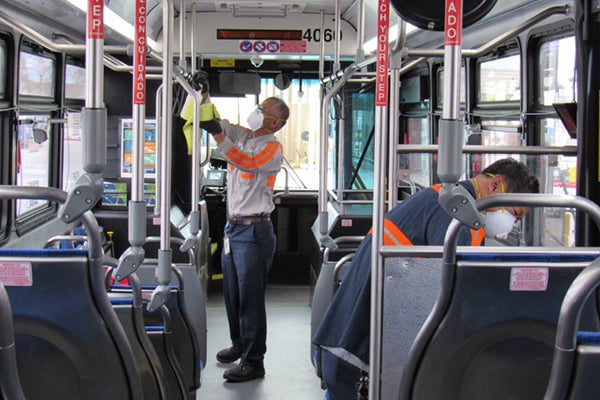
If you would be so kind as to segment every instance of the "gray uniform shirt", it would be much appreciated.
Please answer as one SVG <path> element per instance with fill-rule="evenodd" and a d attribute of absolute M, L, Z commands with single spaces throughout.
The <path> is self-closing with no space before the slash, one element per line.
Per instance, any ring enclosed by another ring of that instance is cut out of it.
<path fill-rule="evenodd" d="M 246 128 L 231 124 L 226 120 L 222 120 L 221 124 L 226 139 L 218 145 L 218 149 L 228 161 L 228 167 L 229 171 L 227 187 L 228 193 L 228 217 L 241 216 L 268 215 L 274 210 L 273 195 L 276 177 L 281 168 L 283 155 L 282 147 L 273 134 L 265 135 L 254 139 L 250 138 L 252 131 Z"/>

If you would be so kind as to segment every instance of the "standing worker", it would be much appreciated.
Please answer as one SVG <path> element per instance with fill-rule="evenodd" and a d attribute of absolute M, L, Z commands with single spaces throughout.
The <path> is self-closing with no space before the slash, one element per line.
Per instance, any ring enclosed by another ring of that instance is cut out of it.
<path fill-rule="evenodd" d="M 241 382 L 263 377 L 265 373 L 263 361 L 266 350 L 266 323 L 265 292 L 268 274 L 276 248 L 276 238 L 269 214 L 274 210 L 273 195 L 276 177 L 281 168 L 283 158 L 281 145 L 273 135 L 286 124 L 289 114 L 289 108 L 280 98 L 268 97 L 248 116 L 247 121 L 251 129 L 231 124 L 225 120 L 219 120 L 213 104 L 209 103 L 201 105 L 200 126 L 214 136 L 219 150 L 229 162 L 229 174 L 227 186 L 227 206 L 228 216 L 224 231 L 224 239 L 222 255 L 223 289 L 232 345 L 218 352 L 216 358 L 220 363 L 231 363 L 240 359 L 239 365 L 225 371 L 223 377 L 230 382 Z"/>

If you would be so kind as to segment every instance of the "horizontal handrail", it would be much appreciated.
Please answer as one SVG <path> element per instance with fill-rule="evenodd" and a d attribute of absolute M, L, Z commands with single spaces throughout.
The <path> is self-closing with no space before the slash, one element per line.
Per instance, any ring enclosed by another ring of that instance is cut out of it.
<path fill-rule="evenodd" d="M 473 145 L 463 145 L 462 149 L 463 153 L 476 154 L 517 154 L 544 155 L 548 154 L 559 155 L 577 155 L 577 146 L 495 146 Z M 401 144 L 397 146 L 397 153 L 431 153 L 433 154 L 438 152 L 438 145 L 421 145 Z"/>

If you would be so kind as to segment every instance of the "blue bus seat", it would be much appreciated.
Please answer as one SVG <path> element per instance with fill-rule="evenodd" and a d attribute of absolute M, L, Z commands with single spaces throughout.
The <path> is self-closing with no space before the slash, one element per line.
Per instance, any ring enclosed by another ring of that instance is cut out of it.
<path fill-rule="evenodd" d="M 398 377 L 399 373 L 406 364 L 412 344 L 433 308 L 440 290 L 441 259 L 430 257 L 400 257 L 386 258 L 384 266 L 383 299 L 383 312 L 381 372 L 382 376 L 381 393 L 383 399 L 393 399 L 397 397 L 400 384 Z"/>
<path fill-rule="evenodd" d="M 10 301 L 4 285 L 0 281 L 0 397 L 13 400 L 24 400 L 25 398 L 18 373 L 14 339 L 14 331 Z"/>
<path fill-rule="evenodd" d="M 600 383 L 598 379 L 598 371 L 600 371 L 600 333 L 594 332 L 595 339 L 591 340 L 587 331 L 584 339 L 578 334 L 579 339 L 576 350 L 574 371 L 564 371 L 563 373 L 573 372 L 573 376 L 570 378 L 569 391 L 565 399 L 569 399 L 573 400 L 580 399 L 592 399 L 598 397 L 600 390 Z"/>
<path fill-rule="evenodd" d="M 585 399 L 597 398 L 600 391 L 600 382 L 597 377 L 600 369 L 600 333 L 598 329 L 591 331 L 577 331 L 585 328 L 582 324 L 582 318 L 585 314 L 585 305 L 591 300 L 598 302 L 597 288 L 600 283 L 600 256 L 588 267 L 580 273 L 571 286 L 562 303 L 558 324 L 554 349 L 554 354 L 550 378 L 544 399 L 548 400 Z"/>
<path fill-rule="evenodd" d="M 131 291 L 111 292 L 108 286 L 108 295 L 112 305 L 128 337 L 137 362 L 137 366 L 142 380 L 144 396 L 145 400 L 157 399 L 164 400 L 172 398 L 169 394 L 164 370 L 157 353 L 146 331 L 143 316 L 143 304 L 141 286 L 135 273 L 130 275 L 128 280 L 131 285 Z M 111 273 L 110 268 L 107 272 L 107 277 Z"/>
<path fill-rule="evenodd" d="M 0 266 L 11 269 L 12 274 L 3 274 L 2 278 L 7 288 L 13 311 L 17 364 L 26 399 L 68 398 L 73 399 L 143 399 L 142 385 L 131 346 L 104 291 L 104 278 L 100 260 L 90 258 L 87 249 L 10 249 L 2 248 L 0 252 Z M 49 373 L 40 374 L 40 369 Z"/>
<path fill-rule="evenodd" d="M 197 387 L 201 387 L 202 370 L 206 364 L 207 356 L 207 333 L 206 310 L 206 294 L 202 287 L 198 269 L 191 263 L 187 264 L 175 263 L 171 275 L 171 284 L 179 288 L 180 306 L 188 324 L 193 330 L 198 348 L 196 364 L 199 366 Z M 156 275 L 156 269 L 157 265 L 154 261 L 146 259 L 137 271 L 137 274 L 143 286 L 154 286 L 158 284 L 158 279 Z"/>
<path fill-rule="evenodd" d="M 547 251 L 514 253 L 519 249 L 510 252 L 489 254 L 478 252 L 457 254 L 455 264 L 444 263 L 442 293 L 412 346 L 402 377 L 399 399 L 437 399 L 442 398 L 468 400 L 475 399 L 529 399 L 542 398 L 548 383 L 552 362 L 554 341 L 561 303 L 569 287 L 578 274 L 598 256 L 598 250 L 551 252 Z M 593 299 L 586 303 L 580 325 L 585 329 L 597 330 L 599 326 L 597 305 Z"/>
<path fill-rule="evenodd" d="M 166 305 L 162 305 L 155 311 L 160 317 L 162 321 L 162 325 L 148 325 L 144 328 L 164 368 L 168 391 L 169 395 L 168 399 L 185 399 L 194 400 L 196 396 L 188 390 L 185 380 L 183 370 L 175 350 L 175 342 L 177 338 L 173 333 L 173 328 L 169 311 Z"/>
<path fill-rule="evenodd" d="M 173 265 L 172 269 L 171 292 L 165 304 L 169 312 L 172 330 L 168 333 L 173 337 L 173 348 L 184 377 L 185 385 L 192 398 L 200 387 L 202 374 L 206 360 L 206 335 L 205 300 L 194 267 L 184 268 L 188 273 L 185 278 L 180 266 Z M 155 261 L 147 260 L 137 269 L 137 275 L 141 281 L 145 299 L 149 298 L 157 282 Z M 146 326 L 162 326 L 164 318 L 158 310 L 151 313 L 144 308 L 144 318 Z M 198 315 L 192 315 L 188 308 L 193 308 Z M 198 333 L 197 329 L 203 329 Z"/>
<path fill-rule="evenodd" d="M 322 378 L 321 363 L 321 349 L 311 342 L 312 340 L 341 281 L 360 242 L 365 238 L 362 236 L 345 236 L 334 239 L 336 248 L 325 248 L 323 252 L 321 265 L 311 301 L 311 333 L 310 358 L 318 377 Z"/>

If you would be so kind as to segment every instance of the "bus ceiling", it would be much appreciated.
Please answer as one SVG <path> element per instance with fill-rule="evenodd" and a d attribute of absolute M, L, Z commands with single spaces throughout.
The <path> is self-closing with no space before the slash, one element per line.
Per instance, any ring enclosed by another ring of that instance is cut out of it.
<path fill-rule="evenodd" d="M 173 53 L 176 61 L 183 50 L 188 60 L 193 52 L 195 60 L 209 61 L 228 59 L 235 64 L 240 60 L 248 62 L 253 57 L 261 57 L 267 66 L 269 60 L 317 61 L 320 57 L 323 43 L 325 59 L 330 60 L 339 55 L 341 62 L 352 61 L 358 56 L 358 47 L 364 45 L 364 53 L 373 51 L 369 43 L 376 37 L 377 0 L 316 0 L 286 0 L 274 2 L 243 1 L 237 2 L 220 2 L 201 0 L 172 0 L 174 11 Z M 78 53 L 71 45 L 85 46 L 87 0 L 49 0 L 42 2 L 32 2 L 28 0 L 13 0 L 4 4 L 2 11 L 2 21 L 16 21 L 56 45 L 62 46 L 59 51 Z M 106 3 L 104 18 L 105 26 L 104 39 L 105 53 L 125 54 L 127 46 L 131 44 L 135 12 L 133 0 L 112 0 Z M 397 12 L 418 27 L 434 25 L 428 33 L 439 27 L 439 16 L 443 14 L 444 0 L 429 2 L 407 2 L 396 0 L 391 3 L 390 20 L 390 33 L 399 20 Z M 146 0 L 148 41 L 156 56 L 162 52 L 163 27 L 162 14 L 163 0 Z M 506 2 L 491 0 L 483 1 L 465 0 L 465 25 L 488 13 L 486 18 L 492 18 L 506 9 Z M 339 49 L 335 49 L 335 37 L 338 28 L 340 32 Z M 509 3 L 533 3 L 533 0 L 516 0 Z M 422 3 L 427 8 L 419 10 L 412 9 Z M 339 27 L 335 17 L 338 11 L 340 15 Z M 196 33 L 192 41 L 192 28 Z M 45 24 L 49 19 L 53 24 Z"/>

